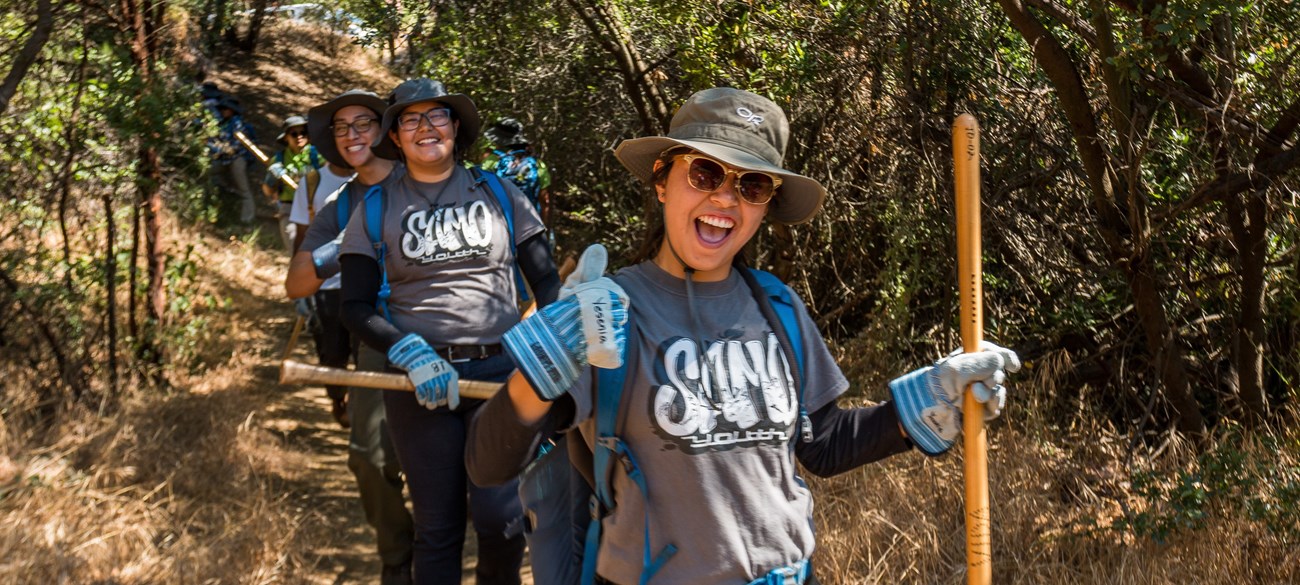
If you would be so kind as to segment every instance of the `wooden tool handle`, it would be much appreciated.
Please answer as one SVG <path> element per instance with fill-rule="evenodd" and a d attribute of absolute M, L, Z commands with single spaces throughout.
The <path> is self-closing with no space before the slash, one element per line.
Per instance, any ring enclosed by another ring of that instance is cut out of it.
<path fill-rule="evenodd" d="M 395 373 L 362 371 L 310 365 L 293 360 L 284 360 L 281 365 L 280 376 L 280 385 L 303 385 L 307 384 L 349 386 L 389 390 L 415 391 L 407 376 Z M 459 393 L 461 397 L 473 399 L 489 399 L 504 386 L 504 382 L 489 382 L 469 380 L 459 380 Z"/>
<path fill-rule="evenodd" d="M 978 123 L 971 114 L 962 114 L 952 126 L 954 166 L 956 191 L 956 224 L 962 345 L 965 352 L 978 352 L 982 336 L 982 278 L 980 206 L 980 148 Z M 963 417 L 966 540 L 968 583 L 974 585 L 987 585 L 991 583 L 992 565 L 986 430 L 984 426 L 984 405 L 975 399 L 968 387 L 963 398 Z"/>

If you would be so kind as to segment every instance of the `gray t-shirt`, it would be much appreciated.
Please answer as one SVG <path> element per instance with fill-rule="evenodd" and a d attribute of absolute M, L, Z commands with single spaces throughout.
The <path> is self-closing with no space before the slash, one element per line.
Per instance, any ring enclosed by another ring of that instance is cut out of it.
<path fill-rule="evenodd" d="M 336 238 L 341 230 L 336 201 L 346 189 L 349 209 L 344 212 L 344 222 L 346 223 L 352 212 L 364 199 L 365 194 L 371 186 L 354 179 L 345 178 L 345 182 L 328 194 L 323 206 L 317 209 L 302 242 L 301 249 L 307 251 L 314 251 L 322 245 Z M 389 185 L 399 180 L 405 173 L 405 166 L 398 162 L 380 183 L 381 186 Z M 341 274 L 335 274 L 322 283 L 319 290 L 335 290 L 341 288 Z M 328 171 L 327 165 L 321 170 Z"/>
<path fill-rule="evenodd" d="M 655 583 L 745 584 L 778 567 L 811 557 L 814 546 L 811 493 L 798 477 L 792 443 L 799 433 L 798 398 L 784 353 L 746 283 L 736 271 L 719 283 L 695 283 L 694 307 L 701 323 L 693 324 L 684 282 L 649 261 L 620 271 L 615 279 L 630 295 L 636 338 L 627 340 L 633 368 L 628 369 L 618 433 L 631 449 L 646 480 L 650 511 L 651 555 L 657 555 L 667 543 L 679 549 L 655 575 Z M 617 506 L 606 519 L 597 568 L 600 575 L 618 583 L 637 583 L 643 561 L 645 500 L 622 466 L 614 463 L 613 484 Z M 795 302 L 805 361 L 804 405 L 810 413 L 832 402 L 849 387 L 801 301 Z M 591 376 L 585 373 L 572 391 L 577 407 L 575 422 L 590 446 L 595 435 Z M 695 336 L 702 336 L 708 347 L 702 377 Z"/>
<path fill-rule="evenodd" d="M 406 175 L 384 186 L 383 241 L 387 249 L 384 261 L 391 293 L 388 303 L 393 326 L 405 333 L 416 332 L 433 346 L 496 344 L 504 332 L 520 320 L 516 301 L 515 266 L 506 220 L 495 196 L 486 184 L 475 186 L 470 170 L 457 165 L 448 179 L 439 183 L 422 183 Z M 521 243 L 544 230 L 541 219 L 523 194 L 510 181 L 502 181 L 513 210 L 515 244 Z M 347 228 L 340 254 L 357 254 L 379 258 L 370 241 L 363 205 L 355 208 Z"/>

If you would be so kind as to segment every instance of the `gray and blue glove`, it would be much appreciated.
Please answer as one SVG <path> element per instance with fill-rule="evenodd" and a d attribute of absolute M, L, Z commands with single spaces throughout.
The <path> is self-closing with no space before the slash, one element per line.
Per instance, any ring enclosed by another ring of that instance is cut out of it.
<path fill-rule="evenodd" d="M 962 393 L 969 384 L 975 397 L 984 406 L 982 414 L 987 421 L 997 417 L 1005 403 L 1005 388 L 1003 384 L 1007 372 L 1019 371 L 1020 361 L 1015 352 L 988 342 L 981 342 L 980 351 L 965 354 L 959 349 L 931 366 L 914 371 L 890 382 L 889 386 L 899 418 L 907 434 L 920 450 L 928 455 L 939 455 L 951 447 L 962 428 Z"/>
<path fill-rule="evenodd" d="M 341 243 L 345 232 L 340 232 L 336 238 L 322 245 L 311 252 L 312 260 L 317 278 L 324 280 L 338 274 L 341 270 L 338 258 Z"/>
<path fill-rule="evenodd" d="M 311 296 L 301 297 L 303 298 L 294 299 L 295 312 L 305 320 L 309 321 L 315 318 L 315 313 L 314 300 Z"/>
<path fill-rule="evenodd" d="M 616 368 L 622 366 L 626 337 L 628 297 L 621 287 L 603 274 L 607 263 L 607 252 L 603 246 L 595 244 L 585 250 L 576 269 L 565 282 L 557 300 L 507 331 L 501 340 L 506 350 L 542 401 L 552 401 L 568 391 L 576 382 L 583 367 L 590 365 L 605 368 Z"/>
<path fill-rule="evenodd" d="M 437 354 L 433 348 L 418 334 L 410 333 L 390 348 L 388 358 L 393 365 L 405 371 L 415 388 L 417 401 L 426 408 L 432 410 L 444 405 L 453 410 L 457 408 L 459 403 L 459 374 L 447 361 Z"/>

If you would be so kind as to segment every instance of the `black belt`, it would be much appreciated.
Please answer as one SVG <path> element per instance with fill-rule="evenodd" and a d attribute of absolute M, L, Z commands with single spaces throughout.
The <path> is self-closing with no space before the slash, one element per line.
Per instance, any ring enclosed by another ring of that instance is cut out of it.
<path fill-rule="evenodd" d="M 435 349 L 436 353 L 451 363 L 461 363 L 490 357 L 501 354 L 503 350 L 501 344 L 493 344 L 491 345 L 458 345 L 438 347 Z"/>

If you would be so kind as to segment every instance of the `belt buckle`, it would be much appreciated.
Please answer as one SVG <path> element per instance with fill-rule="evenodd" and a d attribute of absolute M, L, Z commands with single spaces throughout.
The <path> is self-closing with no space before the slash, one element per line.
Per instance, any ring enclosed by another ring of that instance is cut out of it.
<path fill-rule="evenodd" d="M 459 352 L 458 350 L 459 346 L 449 346 L 447 351 L 449 363 L 454 364 L 464 363 L 472 361 L 477 358 L 473 357 L 459 357 Z"/>

